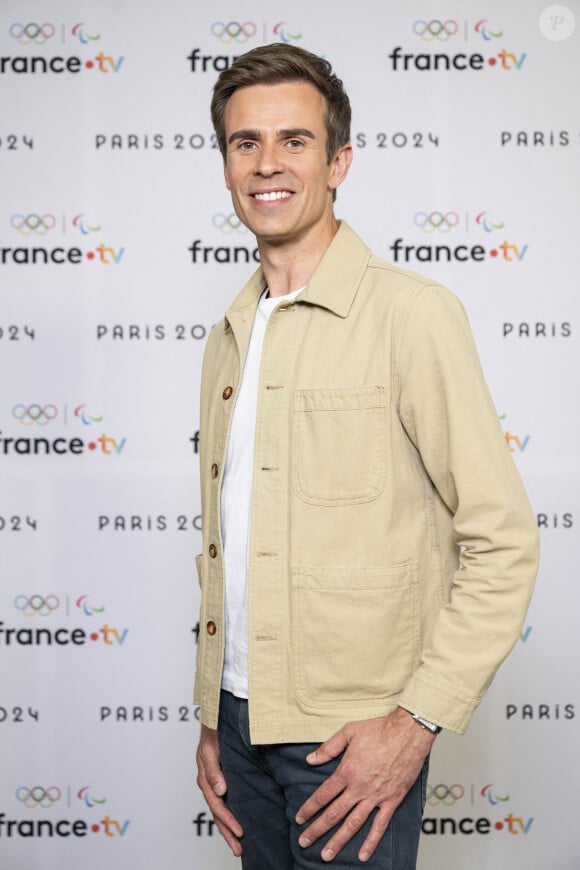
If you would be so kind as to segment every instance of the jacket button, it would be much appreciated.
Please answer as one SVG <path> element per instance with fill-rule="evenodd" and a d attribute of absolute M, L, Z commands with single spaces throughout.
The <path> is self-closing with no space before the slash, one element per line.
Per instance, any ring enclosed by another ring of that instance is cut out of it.
<path fill-rule="evenodd" d="M 214 621 L 208 621 L 206 627 L 206 628 L 208 635 L 212 636 L 216 635 L 217 627 Z"/>
<path fill-rule="evenodd" d="M 231 386 L 227 386 L 223 391 L 222 395 L 224 400 L 228 400 L 232 395 L 233 393 L 233 389 Z"/>
<path fill-rule="evenodd" d="M 209 555 L 212 559 L 216 558 L 217 554 L 217 549 L 216 545 L 212 543 L 213 544 L 210 544 L 208 549 Z"/>
<path fill-rule="evenodd" d="M 219 469 L 217 463 L 213 463 L 211 467 L 211 475 L 213 479 L 217 478 L 219 473 Z"/>

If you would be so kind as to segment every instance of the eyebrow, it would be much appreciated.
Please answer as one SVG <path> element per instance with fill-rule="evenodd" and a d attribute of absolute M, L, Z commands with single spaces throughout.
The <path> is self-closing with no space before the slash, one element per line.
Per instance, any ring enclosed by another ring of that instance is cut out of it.
<path fill-rule="evenodd" d="M 314 140 L 316 138 L 313 132 L 305 128 L 290 128 L 277 131 L 279 138 L 283 139 L 301 136 Z M 250 129 L 235 131 L 228 139 L 228 144 L 238 141 L 242 139 L 259 140 L 261 137 L 259 131 Z"/>

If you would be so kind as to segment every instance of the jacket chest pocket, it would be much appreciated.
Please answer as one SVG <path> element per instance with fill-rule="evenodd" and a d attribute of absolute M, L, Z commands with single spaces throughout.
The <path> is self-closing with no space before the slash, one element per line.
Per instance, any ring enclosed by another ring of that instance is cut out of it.
<path fill-rule="evenodd" d="M 319 505 L 344 505 L 362 503 L 373 500 L 383 491 L 385 483 L 386 439 L 386 398 L 383 386 L 366 386 L 349 388 L 297 390 L 294 395 L 293 416 L 292 479 L 295 494 L 305 503 Z"/>

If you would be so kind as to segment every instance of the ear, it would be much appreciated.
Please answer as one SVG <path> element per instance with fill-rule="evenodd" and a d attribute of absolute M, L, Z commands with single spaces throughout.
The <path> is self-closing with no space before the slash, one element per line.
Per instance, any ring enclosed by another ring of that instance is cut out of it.
<path fill-rule="evenodd" d="M 225 184 L 227 189 L 231 191 L 231 187 L 229 173 L 227 163 L 224 161 L 223 167 Z"/>
<path fill-rule="evenodd" d="M 353 152 L 351 144 L 349 143 L 338 149 L 330 163 L 329 170 L 328 188 L 335 191 L 347 177 L 353 158 Z"/>

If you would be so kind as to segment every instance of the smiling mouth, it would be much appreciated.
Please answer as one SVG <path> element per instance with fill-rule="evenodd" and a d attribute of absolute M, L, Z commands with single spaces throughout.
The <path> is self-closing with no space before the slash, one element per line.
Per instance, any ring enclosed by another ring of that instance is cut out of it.
<path fill-rule="evenodd" d="M 280 200 L 289 198 L 293 194 L 289 191 L 271 191 L 273 192 L 255 193 L 251 195 L 255 200 L 267 202 Z"/>

